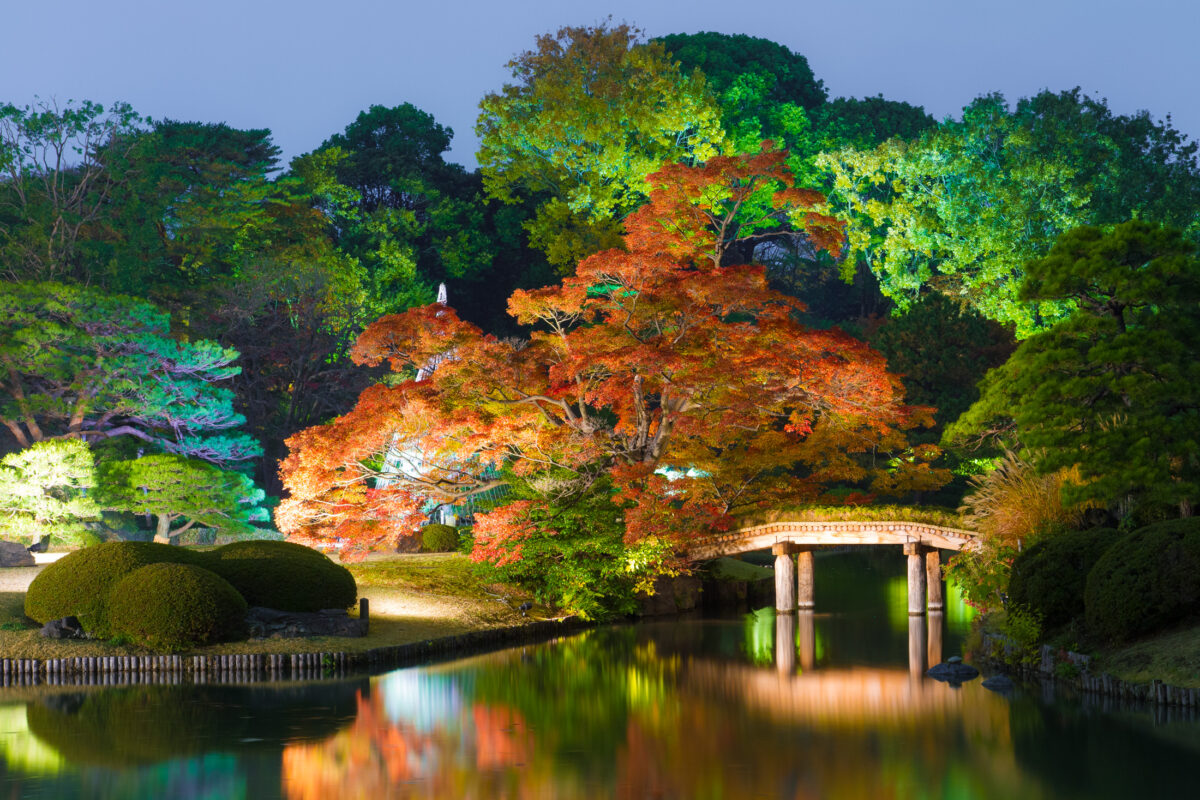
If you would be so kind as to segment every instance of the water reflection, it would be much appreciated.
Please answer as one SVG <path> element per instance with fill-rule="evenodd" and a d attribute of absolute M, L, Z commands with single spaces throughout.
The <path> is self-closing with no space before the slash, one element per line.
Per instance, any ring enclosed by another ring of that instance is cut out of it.
<path fill-rule="evenodd" d="M 819 565 L 819 612 L 777 616 L 770 609 L 730 619 L 679 621 L 599 629 L 561 641 L 350 681 L 287 686 L 148 686 L 80 692 L 41 687 L 0 706 L 0 797 L 109 798 L 509 798 L 931 798 L 1085 798 L 1187 795 L 1200 743 L 1200 726 L 1180 722 L 1151 726 L 1149 718 L 1020 695 L 1011 701 L 983 690 L 976 681 L 957 689 L 924 677 L 925 667 L 960 649 L 963 626 L 950 615 L 908 618 L 899 630 L 888 602 L 890 582 L 867 562 L 841 608 L 828 576 L 846 565 Z"/>

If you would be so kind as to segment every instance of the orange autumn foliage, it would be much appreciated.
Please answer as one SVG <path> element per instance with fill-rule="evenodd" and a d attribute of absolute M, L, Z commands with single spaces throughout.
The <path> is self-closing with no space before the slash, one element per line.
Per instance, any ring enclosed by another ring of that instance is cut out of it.
<path fill-rule="evenodd" d="M 875 468 L 861 454 L 897 452 L 906 448 L 905 428 L 929 423 L 932 409 L 903 406 L 903 390 L 879 353 L 839 330 L 814 330 L 795 322 L 802 304 L 768 288 L 762 267 L 728 262 L 754 240 L 792 230 L 820 248 L 840 246 L 841 225 L 820 212 L 821 194 L 792 188 L 783 153 L 766 151 L 753 156 L 715 158 L 701 166 L 670 165 L 651 177 L 650 202 L 626 219 L 625 248 L 596 253 L 557 286 L 513 293 L 509 313 L 534 329 L 528 341 L 497 340 L 438 304 L 383 318 L 363 332 L 352 355 L 357 362 L 410 370 L 438 360 L 437 370 L 425 380 L 369 389 L 350 414 L 292 437 L 280 474 L 292 496 L 280 506 L 280 527 L 290 533 L 374 545 L 401 534 L 423 497 L 451 503 L 494 487 L 496 465 L 507 464 L 549 501 L 582 491 L 601 478 L 610 479 L 624 508 L 627 543 L 650 538 L 680 544 L 690 535 L 726 525 L 732 511 L 817 500 L 832 483 L 871 481 L 895 491 L 938 484 L 927 463 L 912 460 L 915 482 L 879 458 Z M 492 560 L 518 551 L 526 514 L 509 509 L 477 522 L 476 548 Z M 384 490 L 369 489 L 381 476 L 381 456 L 399 441 L 420 450 L 423 467 Z"/>

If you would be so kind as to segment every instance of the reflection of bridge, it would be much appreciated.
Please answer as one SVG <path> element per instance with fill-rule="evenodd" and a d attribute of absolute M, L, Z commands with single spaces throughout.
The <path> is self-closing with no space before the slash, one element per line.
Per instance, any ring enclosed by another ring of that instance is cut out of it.
<path fill-rule="evenodd" d="M 776 609 L 784 614 L 813 608 L 813 549 L 820 546 L 869 545 L 901 545 L 908 558 L 908 607 L 910 615 L 924 615 L 927 605 L 930 612 L 944 611 L 944 589 L 941 571 L 941 550 L 955 551 L 974 548 L 977 537 L 971 532 L 919 522 L 854 521 L 779 521 L 693 540 L 686 555 L 693 560 L 705 560 L 769 547 L 775 555 Z"/>
<path fill-rule="evenodd" d="M 909 670 L 868 668 L 815 669 L 815 622 L 812 611 L 802 611 L 797 614 L 780 614 L 775 618 L 775 671 L 695 660 L 687 664 L 686 683 L 735 695 L 741 702 L 787 721 L 807 720 L 821 724 L 854 727 L 886 725 L 912 727 L 922 716 L 944 721 L 947 709 L 961 705 L 963 695 L 946 685 L 924 677 L 925 667 L 942 662 L 942 615 L 909 617 Z"/>

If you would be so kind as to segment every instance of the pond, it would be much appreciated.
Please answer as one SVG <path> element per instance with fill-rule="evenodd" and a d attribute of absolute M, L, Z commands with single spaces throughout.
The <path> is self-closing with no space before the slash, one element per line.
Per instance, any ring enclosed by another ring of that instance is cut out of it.
<path fill-rule="evenodd" d="M 333 798 L 860 798 L 1106 798 L 1194 796 L 1200 724 L 1156 719 L 1147 712 L 1108 712 L 1066 697 L 1048 702 L 1037 689 L 1006 698 L 983 689 L 977 680 L 957 689 L 923 676 L 927 662 L 960 651 L 970 621 L 964 608 L 952 599 L 945 619 L 909 621 L 905 613 L 903 559 L 896 553 L 818 558 L 816 615 L 778 618 L 769 610 L 717 618 L 674 620 L 601 628 L 549 643 L 346 680 L 297 684 L 142 686 L 101 689 L 34 687 L 0 693 L 0 798 L 175 798 L 327 800 Z"/>

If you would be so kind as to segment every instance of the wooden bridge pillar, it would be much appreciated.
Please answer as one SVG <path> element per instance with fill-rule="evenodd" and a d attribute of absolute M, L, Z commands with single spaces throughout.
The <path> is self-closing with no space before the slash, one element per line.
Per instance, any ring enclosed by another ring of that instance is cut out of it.
<path fill-rule="evenodd" d="M 814 607 L 814 570 L 813 549 L 809 547 L 798 547 L 797 552 L 797 606 L 799 611 L 812 611 Z"/>
<path fill-rule="evenodd" d="M 797 609 L 796 593 L 797 585 L 795 567 L 792 557 L 796 547 L 789 542 L 777 542 L 772 548 L 772 552 L 775 556 L 775 570 L 776 612 L 783 614 L 795 613 Z"/>
<path fill-rule="evenodd" d="M 925 555 L 926 562 L 927 594 L 928 592 L 927 608 L 930 613 L 939 613 L 945 610 L 945 593 L 941 562 L 941 551 L 937 548 L 930 548 Z"/>
<path fill-rule="evenodd" d="M 908 615 L 913 616 L 923 616 L 926 611 L 926 561 L 925 556 L 926 548 L 919 543 L 910 542 L 904 545 L 904 552 L 908 559 L 907 581 L 908 587 Z"/>

